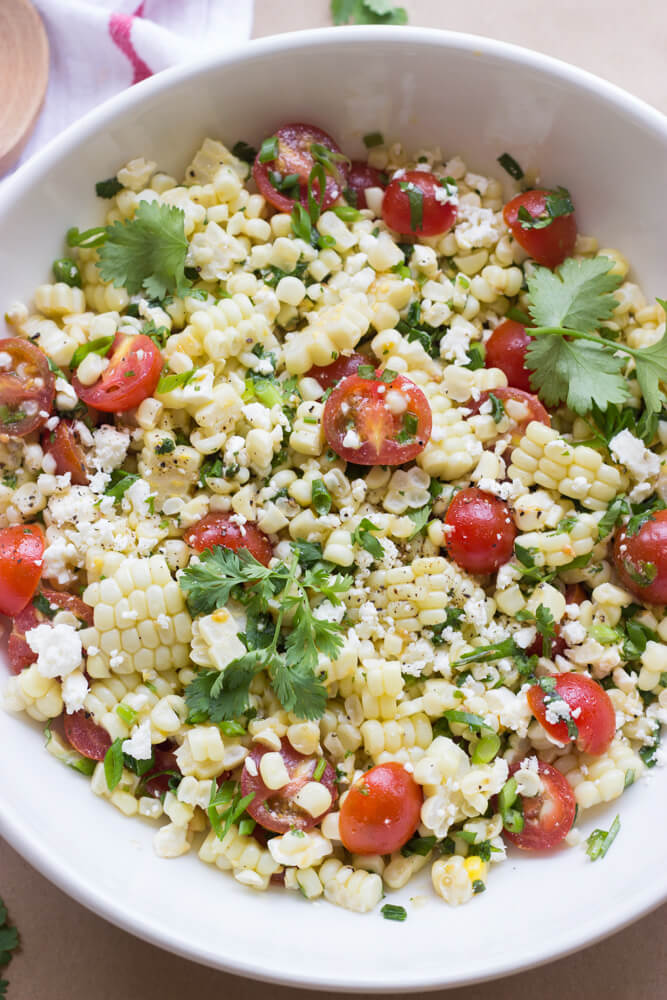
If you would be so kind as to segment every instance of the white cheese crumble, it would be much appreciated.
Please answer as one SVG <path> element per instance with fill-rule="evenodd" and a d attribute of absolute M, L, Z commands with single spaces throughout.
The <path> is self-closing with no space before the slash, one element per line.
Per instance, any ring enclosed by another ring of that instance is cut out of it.
<path fill-rule="evenodd" d="M 357 432 L 353 429 L 349 429 L 346 433 L 342 441 L 343 447 L 357 449 L 361 447 L 361 440 Z"/>
<path fill-rule="evenodd" d="M 41 624 L 26 633 L 26 641 L 33 652 L 37 653 L 38 658 L 36 664 L 37 672 L 47 678 L 65 677 L 81 666 L 82 662 L 82 646 L 81 641 L 76 631 L 71 625 L 63 624 L 54 625 L 46 624 Z"/>
<path fill-rule="evenodd" d="M 650 451 L 641 440 L 634 435 L 629 430 L 625 429 L 612 438 L 609 444 L 610 450 L 617 460 L 627 468 L 637 480 L 641 481 L 655 477 L 659 474 L 661 465 L 659 456 Z"/>
<path fill-rule="evenodd" d="M 132 732 L 131 737 L 122 743 L 122 751 L 127 754 L 138 760 L 145 760 L 150 759 L 152 753 L 151 732 L 151 726 L 149 718 L 145 720 L 136 726 Z"/>
<path fill-rule="evenodd" d="M 63 681 L 62 688 L 62 695 L 67 714 L 71 714 L 84 708 L 84 701 L 89 689 L 88 683 L 84 674 L 79 671 L 74 671 L 66 676 Z"/>

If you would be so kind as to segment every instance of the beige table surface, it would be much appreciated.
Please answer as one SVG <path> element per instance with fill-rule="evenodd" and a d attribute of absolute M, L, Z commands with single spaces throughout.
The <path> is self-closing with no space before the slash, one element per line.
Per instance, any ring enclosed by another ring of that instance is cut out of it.
<path fill-rule="evenodd" d="M 21 934 L 23 949 L 10 965 L 8 1000 L 168 1000 L 185 996 L 212 997 L 222 995 L 228 1000 L 258 1000 L 268 993 L 277 1000 L 336 996 L 267 986 L 212 971 L 167 954 L 116 929 L 66 897 L 26 864 L 4 841 L 0 840 L 0 891 Z M 628 89 L 667 113 L 667 73 L 664 66 L 667 47 L 667 7 L 664 0 L 469 0 L 455 4 L 437 0 L 404 0 L 412 24 L 479 33 L 531 47 L 579 65 Z M 497 982 L 446 992 L 447 1000 L 475 1000 L 493 996 L 495 1000 L 522 1000 L 531 996 L 543 1000 L 664 1000 L 667 996 L 667 905 L 601 944 L 551 965 Z M 329 0 L 256 0 L 255 36 L 328 24 Z"/>

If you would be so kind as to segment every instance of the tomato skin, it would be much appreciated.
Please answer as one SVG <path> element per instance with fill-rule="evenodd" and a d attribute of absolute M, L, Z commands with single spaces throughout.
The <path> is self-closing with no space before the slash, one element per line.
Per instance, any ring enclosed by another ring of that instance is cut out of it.
<path fill-rule="evenodd" d="M 355 375 L 347 376 L 333 391 L 325 403 L 323 415 L 323 424 L 326 438 L 333 451 L 346 461 L 362 465 L 401 465 L 415 458 L 424 448 L 430 438 L 432 427 L 432 415 L 429 403 L 421 389 L 408 379 L 399 375 L 390 383 L 381 382 L 379 369 L 374 380 Z M 389 391 L 397 391 L 407 402 L 407 409 L 401 413 L 393 413 L 385 403 Z M 403 429 L 406 414 L 416 418 L 417 428 L 408 441 L 401 443 L 398 438 Z M 359 448 L 344 443 L 350 429 L 355 432 L 360 442 Z"/>
<path fill-rule="evenodd" d="M 62 475 L 70 473 L 72 485 L 87 485 L 89 481 L 85 466 L 82 452 L 74 436 L 72 422 L 61 419 L 53 431 L 43 431 L 41 439 L 41 445 L 44 451 L 52 455 L 56 463 L 56 475 Z"/>
<path fill-rule="evenodd" d="M 45 546 L 44 532 L 39 524 L 22 524 L 0 529 L 0 613 L 13 616 L 23 610 L 34 595 L 40 580 Z"/>
<path fill-rule="evenodd" d="M 522 324 L 512 320 L 505 320 L 496 327 L 486 343 L 485 367 L 490 368 L 498 368 L 504 372 L 507 377 L 509 386 L 529 393 L 531 392 L 530 377 L 531 371 L 525 367 L 525 359 L 526 349 L 533 339 L 527 334 L 526 329 Z"/>
<path fill-rule="evenodd" d="M 398 850 L 410 839 L 419 824 L 423 797 L 422 789 L 400 763 L 393 762 L 376 765 L 368 771 L 351 787 L 344 800 L 340 812 L 340 833 L 343 844 L 351 853 L 364 854 L 388 854 Z"/>
<path fill-rule="evenodd" d="M 442 192 L 446 194 L 445 189 L 430 171 L 411 170 L 392 180 L 386 188 L 382 208 L 382 217 L 388 227 L 398 233 L 416 236 L 433 236 L 446 233 L 454 225 L 457 215 L 456 206 L 450 201 L 441 201 L 436 198 L 436 192 Z M 408 191 L 401 188 L 401 184 L 412 184 L 422 192 L 422 224 L 413 228 L 411 222 L 411 211 Z"/>
<path fill-rule="evenodd" d="M 12 628 L 7 647 L 10 673 L 18 674 L 37 659 L 37 655 L 30 647 L 25 639 L 25 633 L 43 623 L 49 623 L 50 619 L 35 607 L 35 603 L 31 602 L 13 618 Z M 42 587 L 41 593 L 51 604 L 70 612 L 88 627 L 93 626 L 93 609 L 76 596 Z"/>
<path fill-rule="evenodd" d="M 287 739 L 282 739 L 280 752 L 291 781 L 281 789 L 272 790 L 267 787 L 261 777 L 260 762 L 265 753 L 270 752 L 267 747 L 254 745 L 249 755 L 256 765 L 257 775 L 251 775 L 247 768 L 243 767 L 241 778 L 241 790 L 243 797 L 254 792 L 254 797 L 247 807 L 247 812 L 262 828 L 278 833 L 283 833 L 292 828 L 307 830 L 316 825 L 333 807 L 338 797 L 334 768 L 327 762 L 319 780 L 330 792 L 332 800 L 330 807 L 319 816 L 314 817 L 292 801 L 295 795 L 311 778 L 319 762 L 316 756 L 306 756 L 295 751 Z"/>
<path fill-rule="evenodd" d="M 503 829 L 503 837 L 517 847 L 524 850 L 549 850 L 559 845 L 573 826 L 576 813 L 576 801 L 572 788 L 564 775 L 553 766 L 538 759 L 538 772 L 545 790 L 539 795 L 532 797 L 521 796 L 524 816 L 524 829 L 519 833 L 514 833 Z M 512 776 L 519 769 L 520 761 L 510 766 L 509 772 Z"/>
<path fill-rule="evenodd" d="M 112 743 L 111 737 L 104 728 L 96 724 L 91 715 L 84 710 L 80 710 L 71 714 L 65 713 L 63 719 L 65 735 L 71 746 L 86 758 L 97 761 L 103 761 L 106 754 Z"/>
<path fill-rule="evenodd" d="M 470 407 L 473 413 L 479 413 L 482 405 L 492 394 L 503 403 L 506 413 L 514 421 L 516 428 L 512 433 L 513 443 L 517 444 L 530 422 L 537 421 L 551 427 L 551 417 L 536 395 L 518 388 L 509 386 L 496 388 L 491 391 L 483 391 L 480 395 L 478 400 L 473 402 Z M 512 416 L 512 407 L 507 407 L 508 402 L 515 402 L 523 408 L 523 412 L 517 416 Z"/>
<path fill-rule="evenodd" d="M 199 552 L 219 546 L 234 550 L 247 549 L 258 561 L 267 567 L 273 555 L 273 548 L 267 536 L 251 522 L 240 525 L 227 514 L 214 512 L 206 515 L 186 531 L 184 539 L 189 546 Z"/>
<path fill-rule="evenodd" d="M 667 604 L 667 510 L 662 510 L 654 513 L 651 518 L 644 523 L 636 534 L 629 536 L 623 528 L 616 535 L 613 553 L 614 562 L 623 586 L 645 603 L 660 605 Z M 633 578 L 633 574 L 645 574 L 650 567 L 655 567 L 655 577 L 650 583 L 643 585 Z"/>
<path fill-rule="evenodd" d="M 314 378 L 324 390 L 335 386 L 348 376 L 355 373 L 360 365 L 369 363 L 367 358 L 353 351 L 352 355 L 341 355 L 329 365 L 323 366 L 313 366 L 303 377 Z"/>
<path fill-rule="evenodd" d="M 376 169 L 364 161 L 352 161 L 347 178 L 347 190 L 353 193 L 354 197 L 353 204 L 359 211 L 368 207 L 365 192 L 368 187 L 386 187 L 386 181 L 382 174 Z"/>
<path fill-rule="evenodd" d="M 155 392 L 162 369 L 162 355 L 155 343 L 148 336 L 141 334 L 130 336 L 117 334 L 112 346 L 109 365 L 96 382 L 89 386 L 84 386 L 75 375 L 72 379 L 72 384 L 79 398 L 86 404 L 105 413 L 123 412 L 136 407 Z"/>
<path fill-rule="evenodd" d="M 278 155 L 276 159 L 265 163 L 260 162 L 260 152 L 256 157 L 252 170 L 253 177 L 261 194 L 276 208 L 284 212 L 291 212 L 295 202 L 291 197 L 275 188 L 269 178 L 269 172 L 278 172 L 284 177 L 291 174 L 298 174 L 300 195 L 299 200 L 304 207 L 308 206 L 307 188 L 309 175 L 315 161 L 310 151 L 311 143 L 323 145 L 335 153 L 341 154 L 340 148 L 327 133 L 315 126 L 302 123 L 288 123 L 277 129 L 275 133 L 278 139 Z M 348 166 L 345 160 L 336 161 L 335 166 L 339 173 L 338 178 L 327 171 L 324 197 L 322 203 L 322 211 L 331 206 L 340 196 L 346 184 Z M 313 193 L 318 202 L 320 198 L 319 183 L 313 184 Z"/>
<path fill-rule="evenodd" d="M 556 694 L 577 714 L 573 718 L 578 730 L 576 745 L 579 750 L 597 756 L 606 752 L 614 738 L 616 727 L 615 710 L 607 692 L 595 681 L 586 675 L 574 673 L 565 673 L 554 676 Z M 547 721 L 546 716 L 545 693 L 539 685 L 533 685 L 527 693 L 527 699 L 533 713 L 550 737 L 565 745 L 571 741 L 565 720 L 554 723 Z"/>
<path fill-rule="evenodd" d="M 169 771 L 180 772 L 174 750 L 174 744 L 167 740 L 164 744 L 153 746 L 154 762 L 153 767 L 144 775 L 144 785 L 145 793 L 158 799 L 169 790 L 170 775 L 163 773 Z"/>
<path fill-rule="evenodd" d="M 473 487 L 458 492 L 451 502 L 444 521 L 451 527 L 446 536 L 446 546 L 449 556 L 464 570 L 477 574 L 489 574 L 511 559 L 516 530 L 508 505 L 500 499 L 477 488 Z"/>
<path fill-rule="evenodd" d="M 542 188 L 524 192 L 516 196 L 504 206 L 503 213 L 504 220 L 517 242 L 538 263 L 549 268 L 555 268 L 573 254 L 577 233 L 577 227 L 574 213 L 557 217 L 544 229 L 524 229 L 518 215 L 520 207 L 524 207 L 534 217 L 538 217 L 544 213 L 546 205 L 546 198 L 551 192 Z"/>
<path fill-rule="evenodd" d="M 4 418 L 0 420 L 0 433 L 13 437 L 22 437 L 41 427 L 51 414 L 55 397 L 55 377 L 50 369 L 47 357 L 36 345 L 22 338 L 7 338 L 0 341 L 0 352 L 9 356 L 11 363 L 0 367 L 0 405 L 7 408 Z"/>

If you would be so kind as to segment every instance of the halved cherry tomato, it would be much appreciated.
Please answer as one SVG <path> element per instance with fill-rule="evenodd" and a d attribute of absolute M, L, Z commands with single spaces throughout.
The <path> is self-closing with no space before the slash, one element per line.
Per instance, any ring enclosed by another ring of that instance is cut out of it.
<path fill-rule="evenodd" d="M 342 804 L 340 812 L 340 833 L 343 844 L 349 851 L 359 854 L 388 854 L 398 850 L 412 837 L 419 823 L 423 797 L 422 789 L 400 763 L 393 762 L 376 765 L 365 773 L 350 789 Z"/>
<path fill-rule="evenodd" d="M 470 408 L 473 414 L 479 413 L 483 403 L 487 401 L 492 394 L 503 403 L 505 414 L 513 422 L 509 432 L 512 445 L 517 446 L 529 423 L 537 421 L 551 427 L 551 420 L 550 416 L 536 395 L 514 387 L 501 387 L 480 393 L 479 399 L 470 403 Z"/>
<path fill-rule="evenodd" d="M 72 422 L 61 419 L 53 431 L 43 431 L 41 438 L 41 445 L 43 450 L 52 455 L 56 463 L 56 472 L 59 476 L 70 472 L 72 485 L 87 485 L 89 481 L 84 462 L 83 453 L 75 439 Z"/>
<path fill-rule="evenodd" d="M 659 605 L 667 605 L 667 510 L 656 511 L 631 537 L 624 528 L 617 533 L 614 546 L 614 563 L 623 585 L 643 602 Z"/>
<path fill-rule="evenodd" d="M 282 126 L 274 133 L 278 141 L 278 154 L 276 158 L 267 162 L 260 162 L 261 149 L 253 165 L 253 176 L 261 194 L 276 208 L 284 212 L 290 212 L 296 200 L 275 187 L 275 174 L 279 175 L 278 181 L 295 174 L 299 192 L 299 201 L 306 207 L 308 203 L 308 179 L 315 162 L 311 149 L 312 144 L 324 146 L 333 153 L 341 155 L 341 149 L 328 134 L 315 126 L 301 123 L 290 123 Z M 321 205 L 323 211 L 338 199 L 346 185 L 348 165 L 346 159 L 334 160 L 334 170 L 327 170 L 324 196 Z M 319 184 L 316 180 L 313 184 L 313 194 L 319 205 L 321 194 Z"/>
<path fill-rule="evenodd" d="M 453 225 L 456 220 L 457 212 L 455 205 L 449 200 L 446 188 L 442 186 L 437 177 L 428 171 L 413 170 L 408 171 L 391 181 L 385 192 L 382 208 L 382 217 L 387 226 L 398 233 L 416 236 L 433 236 L 447 232 Z"/>
<path fill-rule="evenodd" d="M 316 380 L 324 390 L 336 385 L 349 375 L 356 373 L 358 366 L 369 363 L 368 359 L 355 352 L 350 355 L 341 355 L 329 365 L 323 366 L 312 366 L 305 376 Z"/>
<path fill-rule="evenodd" d="M 42 426 L 51 414 L 55 395 L 55 378 L 49 367 L 46 355 L 35 344 L 21 338 L 9 338 L 0 340 L 0 433 L 15 437 L 22 437 Z"/>
<path fill-rule="evenodd" d="M 503 836 L 518 848 L 526 850 L 544 850 L 556 847 L 565 837 L 572 827 L 576 812 L 576 799 L 569 783 L 563 774 L 550 764 L 538 760 L 538 772 L 544 788 L 543 792 L 536 796 L 529 797 L 521 796 L 523 808 L 524 826 L 520 833 L 513 833 L 504 829 Z M 510 766 L 510 776 L 520 767 L 520 761 Z"/>
<path fill-rule="evenodd" d="M 347 178 L 347 191 L 352 193 L 350 200 L 354 207 L 360 210 L 368 207 L 365 194 L 366 189 L 372 187 L 386 187 L 386 179 L 378 170 L 363 161 L 352 161 Z"/>
<path fill-rule="evenodd" d="M 215 512 L 207 514 L 185 532 L 184 541 L 198 552 L 220 546 L 236 551 L 243 548 L 248 550 L 252 556 L 267 567 L 273 555 L 272 546 L 267 536 L 255 524 L 248 522 L 241 525 L 232 519 L 233 515 Z"/>
<path fill-rule="evenodd" d="M 295 751 L 287 740 L 283 738 L 280 752 L 290 779 L 288 784 L 277 790 L 269 789 L 262 779 L 260 769 L 261 758 L 270 750 L 262 746 L 254 746 L 249 756 L 255 764 L 256 774 L 251 774 L 245 765 L 242 771 L 241 788 L 243 797 L 254 792 L 254 797 L 247 807 L 247 811 L 255 821 L 267 830 L 282 833 L 292 828 L 303 830 L 311 828 L 329 812 L 338 797 L 334 768 L 327 762 L 319 780 L 331 793 L 332 805 L 320 815 L 314 817 L 294 801 L 295 796 L 306 783 L 313 780 L 313 774 L 318 765 L 318 758 L 314 756 L 305 756 Z"/>
<path fill-rule="evenodd" d="M 65 735 L 71 746 L 81 754 L 91 760 L 103 761 L 105 756 L 111 745 L 112 741 L 110 736 L 104 728 L 96 724 L 90 714 L 82 709 L 71 714 L 65 713 L 63 720 Z"/>
<path fill-rule="evenodd" d="M 546 267 L 555 268 L 573 253 L 577 234 L 576 216 L 572 213 L 554 218 L 543 228 L 524 228 L 522 221 L 519 217 L 519 210 L 522 206 L 535 219 L 545 219 L 549 217 L 546 211 L 547 197 L 554 192 L 542 189 L 537 189 L 524 192 L 516 196 L 504 206 L 503 217 L 513 236 L 522 248 L 527 251 L 534 260 Z"/>
<path fill-rule="evenodd" d="M 467 488 L 456 493 L 448 509 L 445 520 L 449 528 L 446 535 L 446 545 L 449 556 L 462 568 L 471 573 L 482 574 L 492 573 L 512 557 L 516 529 L 508 505 L 502 500 L 477 488 Z"/>
<path fill-rule="evenodd" d="M 595 681 L 586 675 L 574 673 L 564 673 L 553 677 L 555 684 L 554 696 L 566 703 L 578 732 L 575 741 L 578 750 L 597 756 L 603 754 L 609 747 L 615 735 L 616 724 L 614 707 L 606 691 Z M 548 721 L 549 703 L 541 686 L 535 685 L 528 690 L 527 699 L 533 713 L 550 737 L 564 746 L 571 741 L 566 721 Z"/>
<path fill-rule="evenodd" d="M 41 575 L 45 542 L 44 532 L 39 524 L 22 524 L 0 529 L 0 613 L 13 616 L 19 613 L 29 602 L 37 588 Z"/>
<path fill-rule="evenodd" d="M 49 623 L 51 619 L 40 611 L 32 601 L 13 618 L 12 628 L 7 647 L 10 673 L 17 674 L 37 660 L 37 655 L 30 647 L 25 639 L 25 633 L 43 623 Z M 49 603 L 63 610 L 69 611 L 87 627 L 93 626 L 93 609 L 79 598 L 70 594 L 41 587 L 41 594 Z"/>
<path fill-rule="evenodd" d="M 96 382 L 89 386 L 84 386 L 75 375 L 72 380 L 72 384 L 79 398 L 85 403 L 103 412 L 121 412 L 134 408 L 154 393 L 162 371 L 162 356 L 157 346 L 148 336 L 141 334 L 130 336 L 117 334 L 113 344 L 109 365 Z"/>
<path fill-rule="evenodd" d="M 325 404 L 323 416 L 323 424 L 326 438 L 333 451 L 347 461 L 362 465 L 399 465 L 414 459 L 425 447 L 430 437 L 432 428 L 432 412 L 426 396 L 414 383 L 402 375 L 398 375 L 390 382 L 382 382 L 382 373 L 379 369 L 373 378 L 361 377 L 357 374 L 346 377 L 332 392 Z"/>
<path fill-rule="evenodd" d="M 512 320 L 505 320 L 496 327 L 486 343 L 485 367 L 490 368 L 498 368 L 504 372 L 507 377 L 509 386 L 529 393 L 531 389 L 529 377 L 532 372 L 525 365 L 525 359 L 526 349 L 533 339 L 527 334 L 526 329 L 522 324 Z"/>

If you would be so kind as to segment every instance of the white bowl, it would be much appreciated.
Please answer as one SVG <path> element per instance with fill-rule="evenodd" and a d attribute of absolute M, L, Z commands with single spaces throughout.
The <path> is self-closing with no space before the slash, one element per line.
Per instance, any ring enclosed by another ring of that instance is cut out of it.
<path fill-rule="evenodd" d="M 145 155 L 179 176 L 204 135 L 255 142 L 286 120 L 312 121 L 333 134 L 349 154 L 361 155 L 363 134 L 379 130 L 412 148 L 440 144 L 450 155 L 460 151 L 472 170 L 502 175 L 495 158 L 506 150 L 525 166 L 538 166 L 546 183 L 567 185 L 575 199 L 580 230 L 629 255 L 647 295 L 664 294 L 664 235 L 667 230 L 664 172 L 667 159 L 667 120 L 655 110 L 597 78 L 536 53 L 476 37 L 427 30 L 357 28 L 300 33 L 255 41 L 235 54 L 164 73 L 118 96 L 67 131 L 0 188 L 0 228 L 4 250 L 0 278 L 0 309 L 16 298 L 28 300 L 36 284 L 46 279 L 52 258 L 60 256 L 67 227 L 95 225 L 101 214 L 92 186 L 134 156 Z M 667 841 L 664 837 L 667 773 L 663 768 L 583 824 L 584 833 L 621 815 L 621 832 L 605 860 L 591 864 L 580 847 L 539 858 L 516 854 L 490 872 L 487 893 L 460 909 L 450 909 L 425 886 L 411 884 L 391 900 L 406 903 L 410 917 L 402 925 L 383 920 L 378 912 L 360 917 L 323 902 L 308 904 L 293 892 L 254 893 L 192 856 L 168 862 L 153 855 L 151 826 L 125 818 L 92 795 L 85 780 L 45 755 L 37 727 L 0 711 L 0 832 L 38 869 L 76 899 L 123 928 L 178 954 L 231 972 L 291 984 L 340 990 L 418 990 L 461 984 L 510 973 L 577 949 L 636 919 L 667 897 Z M 418 908 L 407 901 L 422 892 L 428 902 Z"/>

